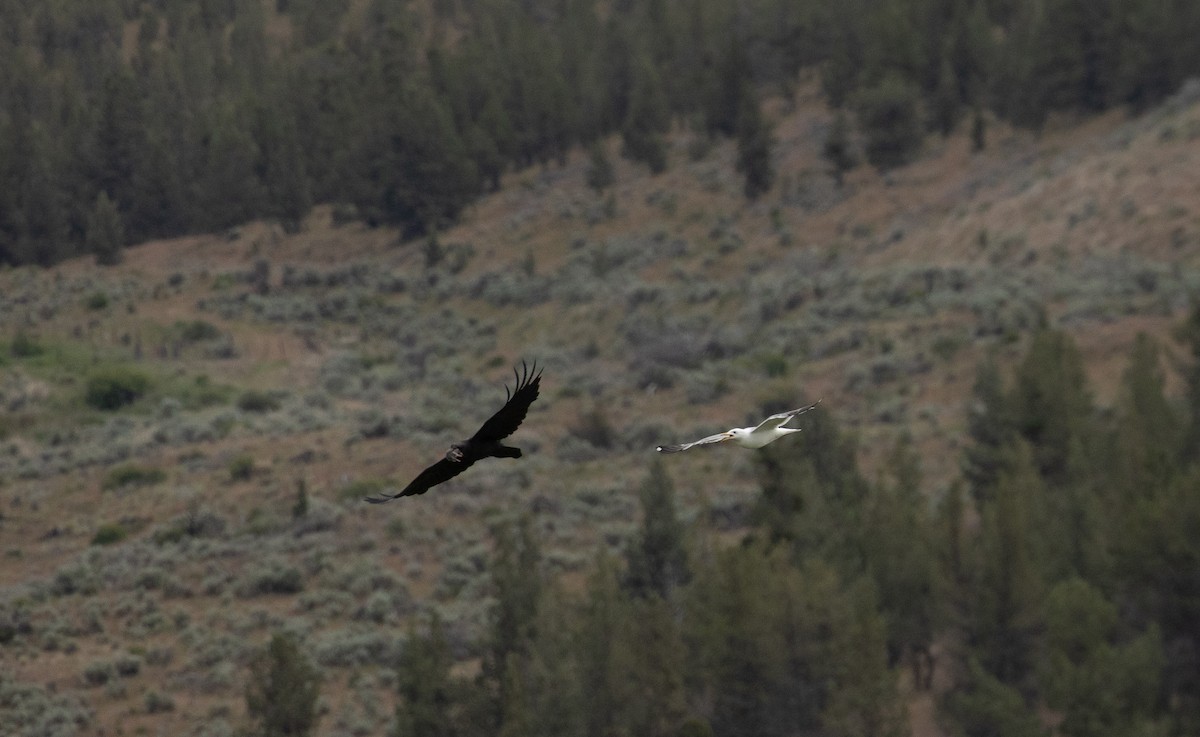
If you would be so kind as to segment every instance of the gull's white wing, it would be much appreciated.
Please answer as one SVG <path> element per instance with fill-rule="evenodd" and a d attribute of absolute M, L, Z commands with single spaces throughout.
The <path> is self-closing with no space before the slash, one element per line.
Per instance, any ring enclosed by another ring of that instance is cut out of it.
<path fill-rule="evenodd" d="M 770 416 L 762 421 L 755 429 L 755 431 L 774 429 L 784 424 L 793 417 L 806 412 L 816 407 L 820 403 L 820 399 L 818 401 L 810 405 L 796 409 L 775 414 Z"/>
<path fill-rule="evenodd" d="M 721 442 L 733 438 L 733 432 L 727 431 L 703 438 L 699 440 L 688 443 L 677 445 L 665 445 L 657 446 L 656 451 L 664 453 L 672 453 L 684 451 L 694 446 Z"/>

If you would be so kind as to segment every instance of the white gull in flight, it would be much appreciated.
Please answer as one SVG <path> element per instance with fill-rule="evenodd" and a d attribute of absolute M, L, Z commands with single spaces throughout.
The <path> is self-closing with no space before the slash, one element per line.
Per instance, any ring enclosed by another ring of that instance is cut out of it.
<path fill-rule="evenodd" d="M 800 408 L 772 415 L 765 419 L 756 427 L 733 428 L 727 431 L 709 436 L 696 441 L 677 445 L 658 445 L 656 451 L 664 453 L 673 453 L 687 450 L 693 446 L 716 443 L 732 440 L 740 446 L 750 448 L 760 448 L 785 435 L 801 431 L 799 428 L 781 427 L 792 418 L 810 410 L 820 404 L 820 399 L 816 403 Z"/>

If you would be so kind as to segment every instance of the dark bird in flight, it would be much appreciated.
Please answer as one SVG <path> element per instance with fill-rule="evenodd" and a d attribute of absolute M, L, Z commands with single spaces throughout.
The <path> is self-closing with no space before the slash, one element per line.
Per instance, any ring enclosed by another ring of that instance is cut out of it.
<path fill-rule="evenodd" d="M 538 398 L 541 372 L 535 362 L 531 370 L 522 360 L 522 370 L 519 375 L 514 367 L 515 389 L 510 392 L 506 384 L 506 402 L 472 437 L 462 442 L 452 444 L 445 457 L 424 470 L 400 492 L 364 499 L 371 503 L 383 503 L 400 497 L 423 494 L 431 488 L 460 474 L 476 462 L 485 458 L 520 458 L 523 452 L 518 448 L 504 445 L 500 442 L 516 431 L 523 421 L 531 404 Z"/>

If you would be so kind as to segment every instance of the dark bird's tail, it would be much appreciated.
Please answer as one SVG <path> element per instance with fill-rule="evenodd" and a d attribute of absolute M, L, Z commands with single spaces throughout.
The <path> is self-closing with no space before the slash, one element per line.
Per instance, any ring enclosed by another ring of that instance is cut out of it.
<path fill-rule="evenodd" d="M 380 504 L 399 498 L 402 494 L 394 494 L 380 493 L 380 495 L 372 497 L 364 497 L 363 501 L 374 504 Z"/>

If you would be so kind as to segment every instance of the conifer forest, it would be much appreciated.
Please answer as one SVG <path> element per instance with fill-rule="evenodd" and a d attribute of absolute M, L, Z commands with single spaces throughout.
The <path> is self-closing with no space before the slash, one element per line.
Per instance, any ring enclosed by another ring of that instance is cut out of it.
<path fill-rule="evenodd" d="M 1194 737 L 1200 724 L 1200 2 L 1173 0 L 0 0 L 0 736 L 98 735 L 410 737 Z M 421 494 L 368 506 L 363 498 L 393 494 L 496 411 L 523 359 L 543 370 L 540 393 L 511 439 L 525 455 L 491 458 Z M 666 455 L 655 451 L 821 400 L 789 424 L 802 430 L 754 450 L 723 442 Z"/>

